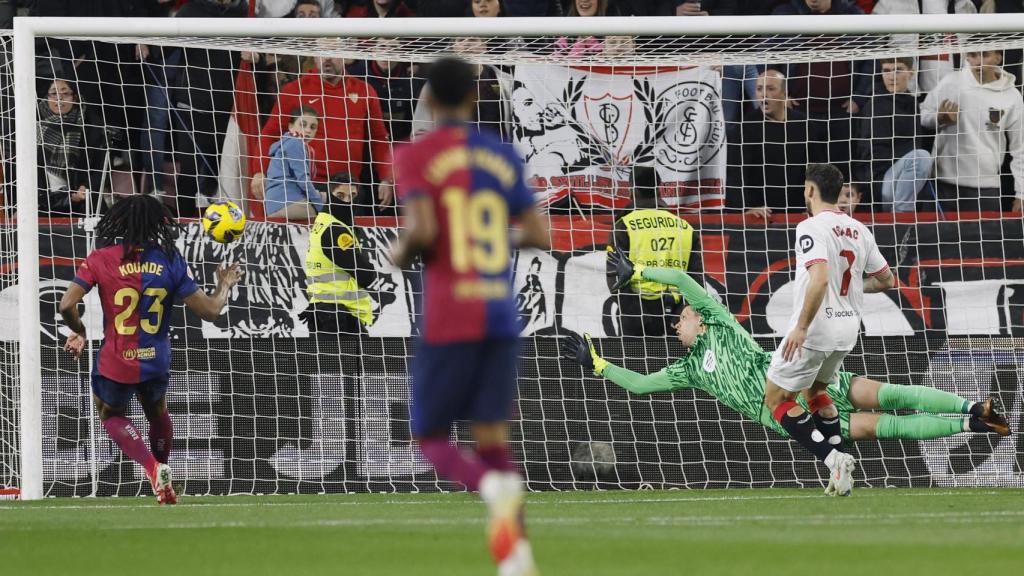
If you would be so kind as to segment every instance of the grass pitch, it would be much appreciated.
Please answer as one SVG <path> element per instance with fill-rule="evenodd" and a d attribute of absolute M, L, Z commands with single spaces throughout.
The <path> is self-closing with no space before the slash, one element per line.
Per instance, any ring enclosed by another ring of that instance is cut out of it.
<path fill-rule="evenodd" d="M 980 574 L 1011 575 L 1024 571 L 1024 491 L 1005 489 L 948 490 L 856 489 L 850 498 L 827 498 L 817 489 L 798 490 L 701 490 L 679 491 L 543 493 L 528 495 L 528 530 L 541 571 L 548 576 L 659 575 L 675 574 L 921 576 Z M 37 502 L 0 502 L 0 574 L 7 576 L 38 575 L 291 575 L 442 575 L 451 576 L 495 574 L 484 544 L 485 509 L 469 494 L 365 495 L 183 498 L 175 507 L 159 507 L 151 498 L 53 499 Z"/>

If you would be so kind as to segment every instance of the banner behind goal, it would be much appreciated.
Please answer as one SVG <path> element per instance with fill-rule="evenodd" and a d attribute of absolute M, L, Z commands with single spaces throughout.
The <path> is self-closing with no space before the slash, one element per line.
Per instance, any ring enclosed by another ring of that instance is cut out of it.
<path fill-rule="evenodd" d="M 534 489 L 816 486 L 827 472 L 802 449 L 695 390 L 635 397 L 559 358 L 558 338 L 570 332 L 593 334 L 607 359 L 645 373 L 657 371 L 686 353 L 666 330 L 631 332 L 627 309 L 605 284 L 605 248 L 615 232 L 615 219 L 634 203 L 634 168 L 653 169 L 660 204 L 695 225 L 700 241 L 689 260 L 704 282 L 769 352 L 783 336 L 792 307 L 793 230 L 803 215 L 803 167 L 811 161 L 837 164 L 853 187 L 843 204 L 869 225 L 900 282 L 898 290 L 867 296 L 863 338 L 844 368 L 887 383 L 931 385 L 974 400 L 1000 395 L 1015 430 L 1020 428 L 1024 347 L 1024 233 L 1017 198 L 1024 197 L 1024 149 L 1019 67 L 1024 40 L 1002 16 L 993 18 L 708 18 L 701 24 L 637 19 L 454 20 L 273 22 L 254 20 L 21 21 L 17 88 L 9 47 L 0 66 L 0 128 L 5 171 L 0 280 L 0 487 L 22 488 L 25 496 L 139 494 L 149 490 L 137 466 L 122 457 L 95 419 L 88 379 L 104 327 L 97 296 L 90 293 L 83 310 L 92 352 L 77 363 L 60 349 L 67 334 L 55 306 L 94 243 L 94 220 L 125 194 L 154 193 L 185 225 L 179 244 L 198 282 L 210 289 L 220 261 L 243 262 L 247 274 L 218 322 L 204 322 L 177 306 L 168 310 L 174 354 L 168 403 L 176 432 L 171 464 L 188 494 L 450 489 L 438 482 L 410 439 L 408 388 L 419 278 L 390 264 L 389 251 L 400 224 L 389 195 L 393 148 L 432 127 L 422 96 L 424 65 L 440 54 L 457 53 L 479 64 L 477 124 L 511 141 L 526 164 L 537 202 L 552 216 L 552 251 L 517 251 L 513 283 L 525 336 L 513 452 Z M 1024 445 L 1018 437 L 958 436 L 941 441 L 861 443 L 861 480 L 873 485 L 1022 485 Z M 311 216 L 339 189 L 354 192 L 352 223 L 362 248 L 356 278 L 372 300 L 373 322 L 360 334 L 310 330 L 304 266 Z M 243 239 L 227 246 L 210 240 L 196 219 L 207 204 L 224 200 L 236 201 L 251 219 Z M 297 115 L 317 120 L 315 136 L 288 135 Z M 1002 66 L 985 89 L 973 74 L 993 74 L 996 50 Z M 131 414 L 146 434 L 140 409 Z"/>

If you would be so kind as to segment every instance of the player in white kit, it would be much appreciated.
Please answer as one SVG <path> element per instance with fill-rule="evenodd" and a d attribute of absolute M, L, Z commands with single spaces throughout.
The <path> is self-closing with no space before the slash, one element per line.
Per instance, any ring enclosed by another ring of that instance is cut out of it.
<path fill-rule="evenodd" d="M 831 472 L 827 493 L 847 496 L 852 488 L 855 459 L 842 450 L 839 414 L 825 390 L 828 385 L 836 382 L 843 359 L 855 345 L 860 331 L 863 295 L 894 287 L 895 280 L 870 231 L 861 223 L 838 209 L 837 204 L 843 182 L 842 172 L 830 164 L 811 164 L 805 172 L 805 197 L 811 217 L 799 223 L 796 230 L 796 267 L 794 309 L 786 338 L 774 353 L 767 374 L 765 404 L 790 436 L 827 464 Z M 805 395 L 811 414 L 807 414 L 794 400 L 801 391 Z"/>

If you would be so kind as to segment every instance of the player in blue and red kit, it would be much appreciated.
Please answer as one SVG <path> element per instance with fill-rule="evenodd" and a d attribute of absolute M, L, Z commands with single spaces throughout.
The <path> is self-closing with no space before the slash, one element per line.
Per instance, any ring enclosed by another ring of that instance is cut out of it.
<path fill-rule="evenodd" d="M 516 373 L 519 345 L 519 323 L 511 283 L 511 246 L 549 248 L 548 225 L 534 208 L 532 192 L 525 183 L 522 163 L 511 146 L 469 124 L 475 113 L 476 79 L 472 65 L 455 58 L 441 58 L 428 69 L 426 97 L 438 127 L 398 151 L 395 162 L 396 181 L 405 219 L 405 229 L 393 256 L 397 266 L 406 267 L 421 255 L 424 275 L 418 343 L 412 369 L 412 432 L 440 478 L 461 482 L 471 490 L 478 490 L 490 509 L 490 548 L 502 575 L 537 574 L 522 523 L 523 483 L 511 460 L 507 443 L 507 424 L 516 396 Z M 449 440 L 452 426 L 456 420 L 469 420 L 476 447 L 473 453 L 463 452 Z M 510 229 L 510 220 L 518 220 L 518 229 Z"/>
<path fill-rule="evenodd" d="M 217 287 L 211 296 L 200 290 L 190 275 L 187 263 L 174 245 L 180 228 L 166 207 L 153 196 L 135 195 L 117 202 L 99 222 L 96 231 L 98 248 L 89 254 L 60 302 L 60 313 L 72 333 L 64 348 L 78 358 L 86 343 L 86 332 L 77 308 L 88 291 L 97 285 L 104 319 L 104 339 L 94 366 L 91 387 L 99 416 L 108 434 L 124 453 L 143 467 L 160 504 L 176 504 L 169 459 L 173 437 L 172 422 L 167 411 L 166 398 L 171 359 L 168 308 L 180 300 L 205 320 L 215 321 L 226 304 L 230 289 L 240 280 L 242 272 L 238 265 L 222 266 L 217 270 Z M 137 396 L 150 426 L 148 447 L 126 413 L 132 396 Z"/>

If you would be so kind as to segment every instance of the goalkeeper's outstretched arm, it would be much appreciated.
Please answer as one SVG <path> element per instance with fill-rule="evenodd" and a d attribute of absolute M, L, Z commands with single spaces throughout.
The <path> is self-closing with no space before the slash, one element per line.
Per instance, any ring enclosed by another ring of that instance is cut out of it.
<path fill-rule="evenodd" d="M 644 375 L 625 368 L 609 363 L 601 375 L 625 390 L 640 395 L 644 395 L 659 392 L 667 392 L 680 388 L 671 381 L 665 368 L 651 374 Z"/>
<path fill-rule="evenodd" d="M 589 335 L 580 336 L 573 334 L 562 343 L 562 352 L 565 357 L 575 361 L 598 376 L 603 376 L 617 385 L 633 393 L 642 395 L 651 393 L 671 391 L 685 386 L 669 377 L 666 368 L 652 374 L 644 375 L 625 368 L 614 365 L 598 355 Z"/>

